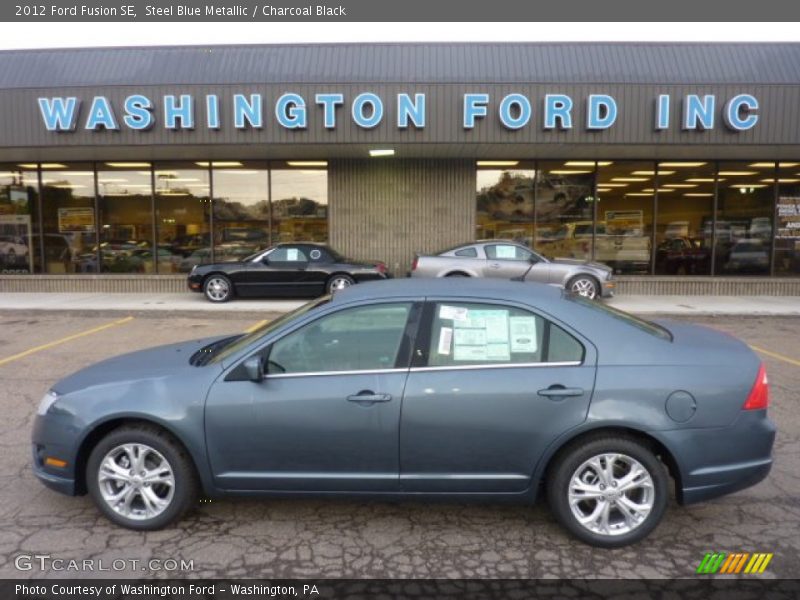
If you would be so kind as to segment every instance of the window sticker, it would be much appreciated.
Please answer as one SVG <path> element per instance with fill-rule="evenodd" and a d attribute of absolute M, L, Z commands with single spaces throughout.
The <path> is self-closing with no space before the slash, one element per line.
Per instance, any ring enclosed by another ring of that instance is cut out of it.
<path fill-rule="evenodd" d="M 315 249 L 310 252 L 310 255 L 311 259 L 316 260 L 320 258 L 321 256 L 321 251 L 317 249 Z"/>
<path fill-rule="evenodd" d="M 486 345 L 487 351 L 487 360 L 492 361 L 509 361 L 511 358 L 509 344 L 507 343 L 492 343 Z"/>
<path fill-rule="evenodd" d="M 439 355 L 450 355 L 451 348 L 453 336 L 453 329 L 449 327 L 441 327 L 440 333 L 438 347 L 437 351 Z"/>
<path fill-rule="evenodd" d="M 439 319 L 447 319 L 457 321 L 463 321 L 467 320 L 469 311 L 466 307 L 460 307 L 444 305 L 441 305 L 439 312 Z"/>
<path fill-rule="evenodd" d="M 510 318 L 510 348 L 511 352 L 520 353 L 536 353 L 538 348 L 536 325 L 536 317 L 519 316 Z"/>
<path fill-rule="evenodd" d="M 486 329 L 477 329 L 456 328 L 455 333 L 454 342 L 456 347 L 461 346 L 486 345 L 487 341 Z"/>
<path fill-rule="evenodd" d="M 454 347 L 454 361 L 483 361 L 487 360 L 487 345 L 477 346 L 458 345 Z"/>
<path fill-rule="evenodd" d="M 487 343 L 508 343 L 508 328 L 509 310 L 485 310 L 477 309 L 468 311 L 468 317 L 465 321 L 454 322 L 455 328 L 476 328 L 485 330 Z"/>
<path fill-rule="evenodd" d="M 291 248 L 287 249 L 287 261 L 298 261 L 299 259 L 299 253 L 298 249 L 294 248 Z"/>
<path fill-rule="evenodd" d="M 498 245 L 496 248 L 496 258 L 501 259 L 512 259 L 516 258 L 516 248 L 513 246 L 502 245 Z"/>

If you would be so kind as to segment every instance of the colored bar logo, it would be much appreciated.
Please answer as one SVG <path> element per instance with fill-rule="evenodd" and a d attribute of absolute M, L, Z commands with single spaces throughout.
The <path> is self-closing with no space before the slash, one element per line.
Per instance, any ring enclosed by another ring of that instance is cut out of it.
<path fill-rule="evenodd" d="M 773 553 L 706 553 L 703 559 L 696 570 L 696 574 L 754 574 L 763 573 L 773 556 Z"/>

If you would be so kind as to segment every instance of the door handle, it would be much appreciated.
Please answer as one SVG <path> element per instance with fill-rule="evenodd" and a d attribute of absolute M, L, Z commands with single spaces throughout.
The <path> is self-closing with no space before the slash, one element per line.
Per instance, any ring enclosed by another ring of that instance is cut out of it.
<path fill-rule="evenodd" d="M 538 395 L 546 397 L 557 398 L 581 396 L 585 393 L 582 388 L 569 388 L 559 384 L 555 384 L 547 388 L 538 391 Z"/>
<path fill-rule="evenodd" d="M 370 405 L 377 402 L 387 402 L 391 401 L 392 397 L 390 394 L 377 394 L 369 390 L 364 390 L 356 394 L 347 396 L 347 401 Z"/>
<path fill-rule="evenodd" d="M 498 263 L 490 263 L 489 266 L 492 269 L 497 269 L 501 268 L 501 265 Z"/>

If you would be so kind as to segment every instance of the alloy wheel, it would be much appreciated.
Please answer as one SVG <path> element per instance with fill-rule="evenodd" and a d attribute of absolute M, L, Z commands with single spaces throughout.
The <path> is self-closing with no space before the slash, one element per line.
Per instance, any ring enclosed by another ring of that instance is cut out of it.
<path fill-rule="evenodd" d="M 229 284 L 226 280 L 218 277 L 214 277 L 207 282 L 206 287 L 206 294 L 211 300 L 218 301 L 222 301 L 227 297 L 230 292 Z"/>
<path fill-rule="evenodd" d="M 579 524 L 590 532 L 604 536 L 617 536 L 630 533 L 645 522 L 653 509 L 655 501 L 655 486 L 651 474 L 640 462 L 625 454 L 613 453 L 605 453 L 591 457 L 580 465 L 571 476 L 568 488 L 568 502 L 573 515 Z"/>
<path fill-rule="evenodd" d="M 175 492 L 175 477 L 172 467 L 163 455 L 151 447 L 144 444 L 128 443 L 117 446 L 108 452 L 101 461 L 97 476 L 102 498 L 111 509 L 123 517 L 134 520 L 147 520 L 158 516 L 170 506 Z"/>
<path fill-rule="evenodd" d="M 571 286 L 571 291 L 579 295 L 590 299 L 594 299 L 597 293 L 596 285 L 591 279 L 585 278 L 581 278 L 574 281 Z"/>
<path fill-rule="evenodd" d="M 329 290 L 332 292 L 350 287 L 352 283 L 348 278 L 342 277 L 336 277 L 332 279 L 329 285 Z"/>

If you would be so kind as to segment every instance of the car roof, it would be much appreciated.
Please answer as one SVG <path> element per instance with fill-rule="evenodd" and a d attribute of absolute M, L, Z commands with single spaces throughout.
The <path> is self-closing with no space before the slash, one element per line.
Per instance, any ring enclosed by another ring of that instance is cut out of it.
<path fill-rule="evenodd" d="M 557 287 L 540 283 L 478 278 L 399 278 L 358 284 L 337 292 L 333 298 L 334 302 L 347 302 L 363 300 L 416 296 L 436 296 L 443 297 L 506 300 L 544 307 L 558 302 L 562 298 L 564 291 Z"/>

